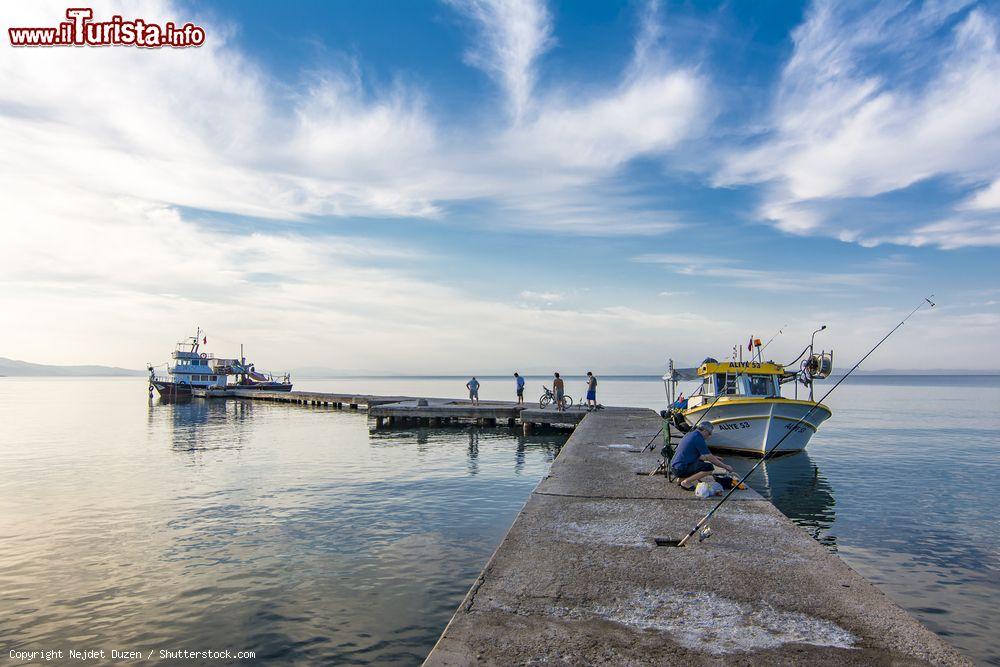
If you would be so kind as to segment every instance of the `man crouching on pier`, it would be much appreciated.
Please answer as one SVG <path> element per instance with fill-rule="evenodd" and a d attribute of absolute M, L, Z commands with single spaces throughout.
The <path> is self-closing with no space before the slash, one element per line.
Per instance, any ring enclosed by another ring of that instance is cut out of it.
<path fill-rule="evenodd" d="M 734 472 L 733 468 L 725 463 L 718 457 L 710 453 L 706 441 L 712 434 L 714 427 L 710 421 L 701 421 L 695 429 L 689 432 L 682 438 L 670 463 L 672 474 L 681 480 L 680 484 L 682 488 L 692 489 L 699 480 L 712 474 L 715 464 L 729 472 Z"/>

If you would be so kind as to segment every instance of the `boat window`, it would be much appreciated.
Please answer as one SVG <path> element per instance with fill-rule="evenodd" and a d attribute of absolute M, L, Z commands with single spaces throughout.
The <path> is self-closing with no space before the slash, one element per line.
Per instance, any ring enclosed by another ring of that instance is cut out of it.
<path fill-rule="evenodd" d="M 772 396 L 774 393 L 774 385 L 772 377 L 768 375 L 748 375 L 749 394 L 753 396 Z"/>
<path fill-rule="evenodd" d="M 710 396 L 715 394 L 714 387 L 714 382 L 712 376 L 706 376 L 703 383 L 702 390 L 702 394 L 705 395 Z"/>
<path fill-rule="evenodd" d="M 211 381 L 217 381 L 217 377 L 216 375 L 212 375 L 211 377 Z"/>
<path fill-rule="evenodd" d="M 737 375 L 717 374 L 716 377 L 716 390 L 717 395 L 734 395 L 738 393 L 737 386 Z"/>

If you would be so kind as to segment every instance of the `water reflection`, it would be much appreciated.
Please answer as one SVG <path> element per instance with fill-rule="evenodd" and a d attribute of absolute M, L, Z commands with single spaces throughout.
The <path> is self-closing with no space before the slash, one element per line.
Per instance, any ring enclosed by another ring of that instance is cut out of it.
<path fill-rule="evenodd" d="M 479 441 L 479 431 L 476 429 L 469 429 L 468 434 L 468 471 L 470 475 L 474 475 L 478 473 Z"/>
<path fill-rule="evenodd" d="M 517 429 L 503 427 L 499 428 L 459 425 L 443 425 L 432 428 L 418 427 L 384 428 L 370 431 L 371 446 L 396 446 L 416 440 L 418 452 L 425 453 L 427 443 L 439 442 L 460 438 L 465 445 L 466 467 L 469 476 L 480 473 L 481 447 L 491 442 L 501 443 L 507 445 L 513 441 L 515 445 L 513 453 L 513 473 L 520 476 L 525 470 L 531 455 L 541 453 L 546 461 L 552 461 L 566 441 L 566 434 L 558 432 L 543 432 L 525 436 Z"/>
<path fill-rule="evenodd" d="M 170 434 L 171 448 L 177 452 L 189 453 L 193 461 L 200 462 L 200 454 L 207 451 L 224 450 L 241 450 L 245 444 L 250 429 L 249 422 L 253 418 L 254 404 L 250 401 L 237 401 L 202 399 L 166 400 L 168 399 L 150 399 L 147 412 L 147 427 L 151 432 L 167 428 Z M 225 431 L 225 438 L 216 436 Z"/>
<path fill-rule="evenodd" d="M 801 452 L 764 461 L 748 480 L 748 484 L 761 495 L 767 498 L 784 514 L 798 525 L 806 529 L 812 537 L 833 551 L 837 551 L 836 537 L 831 531 L 835 518 L 835 499 L 832 486 L 806 452 Z M 756 463 L 758 459 L 735 456 L 726 459 L 742 476 Z"/>

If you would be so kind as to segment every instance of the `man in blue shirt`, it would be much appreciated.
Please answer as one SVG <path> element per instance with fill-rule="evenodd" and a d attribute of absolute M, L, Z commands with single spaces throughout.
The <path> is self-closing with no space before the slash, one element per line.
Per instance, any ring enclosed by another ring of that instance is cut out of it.
<path fill-rule="evenodd" d="M 516 395 L 517 399 L 516 403 L 520 405 L 524 403 L 524 390 L 525 382 L 524 378 L 520 376 L 516 371 L 514 374 L 516 385 Z"/>
<path fill-rule="evenodd" d="M 469 391 L 469 396 L 471 401 L 473 405 L 479 405 L 479 398 L 478 391 L 479 393 L 480 384 L 476 378 L 472 376 L 472 378 L 466 385 Z"/>
<path fill-rule="evenodd" d="M 702 421 L 695 429 L 689 432 L 682 438 L 670 463 L 673 474 L 681 480 L 680 485 L 686 489 L 692 489 L 699 480 L 712 474 L 715 464 L 731 473 L 735 470 L 726 464 L 718 457 L 710 453 L 706 441 L 712 434 L 714 427 L 710 421 Z"/>

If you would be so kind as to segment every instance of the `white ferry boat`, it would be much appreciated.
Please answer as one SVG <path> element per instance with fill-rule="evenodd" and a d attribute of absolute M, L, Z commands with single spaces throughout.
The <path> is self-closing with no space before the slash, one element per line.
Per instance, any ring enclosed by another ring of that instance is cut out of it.
<path fill-rule="evenodd" d="M 199 327 L 196 335 L 178 343 L 167 366 L 167 377 L 158 376 L 152 364 L 147 366 L 149 373 L 149 390 L 151 397 L 155 388 L 163 398 L 178 398 L 189 397 L 196 388 L 207 392 L 220 391 L 233 388 L 275 391 L 290 391 L 293 385 L 287 373 L 281 379 L 256 371 L 252 363 L 248 363 L 242 353 L 239 359 L 223 358 L 201 351 L 201 346 L 208 343 L 204 333 Z"/>
<path fill-rule="evenodd" d="M 771 450 L 781 441 L 775 455 L 803 450 L 822 424 L 833 415 L 830 407 L 812 400 L 812 384 L 814 380 L 828 377 L 833 367 L 833 352 L 813 354 L 811 343 L 799 358 L 808 353 L 799 370 L 790 373 L 784 365 L 769 361 L 735 361 L 721 362 L 708 357 L 698 368 L 676 369 L 670 360 L 667 374 L 663 376 L 671 406 L 667 415 L 680 430 L 688 430 L 703 420 L 711 422 L 715 428 L 708 442 L 711 449 L 760 456 Z M 674 395 L 678 382 L 701 381 L 697 390 L 687 399 Z M 782 397 L 782 384 L 795 382 L 796 398 Z M 797 398 L 799 383 L 809 392 L 809 399 Z"/>

